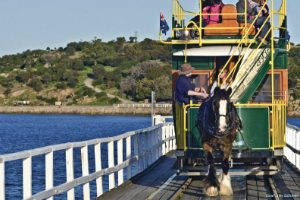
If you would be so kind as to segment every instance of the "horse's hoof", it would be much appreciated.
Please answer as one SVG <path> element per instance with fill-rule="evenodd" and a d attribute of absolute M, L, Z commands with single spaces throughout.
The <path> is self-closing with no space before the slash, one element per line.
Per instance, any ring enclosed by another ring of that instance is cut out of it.
<path fill-rule="evenodd" d="M 205 191 L 206 195 L 209 196 L 217 196 L 219 193 L 218 188 L 213 186 L 211 186 L 205 189 Z"/>
<path fill-rule="evenodd" d="M 219 194 L 223 196 L 229 196 L 233 195 L 233 193 L 232 188 L 227 186 L 222 186 L 221 184 Z"/>
<path fill-rule="evenodd" d="M 223 178 L 220 184 L 220 189 L 219 194 L 223 196 L 229 196 L 233 195 L 232 187 L 231 186 L 231 181 L 230 176 L 228 173 L 227 175 L 223 175 Z"/>

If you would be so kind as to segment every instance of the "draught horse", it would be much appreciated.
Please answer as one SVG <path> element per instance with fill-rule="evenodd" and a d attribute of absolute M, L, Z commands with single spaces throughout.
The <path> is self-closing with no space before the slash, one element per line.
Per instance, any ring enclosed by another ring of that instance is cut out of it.
<path fill-rule="evenodd" d="M 233 194 L 229 172 L 229 161 L 232 151 L 232 144 L 237 135 L 237 131 L 242 128 L 241 121 L 233 104 L 230 100 L 230 95 L 233 89 L 224 90 L 217 87 L 214 92 L 214 95 L 202 104 L 199 109 L 198 120 L 198 127 L 200 131 L 202 141 L 203 149 L 206 154 L 206 158 L 209 166 L 208 175 L 205 180 L 204 188 L 204 192 L 209 196 L 225 195 L 228 196 Z M 219 178 L 217 178 L 215 169 L 214 164 L 213 151 L 220 149 L 223 153 L 222 168 L 222 172 Z"/>

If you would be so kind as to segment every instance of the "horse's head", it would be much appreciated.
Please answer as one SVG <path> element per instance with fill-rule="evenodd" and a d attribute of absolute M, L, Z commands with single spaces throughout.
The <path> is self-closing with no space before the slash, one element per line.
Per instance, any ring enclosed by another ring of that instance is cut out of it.
<path fill-rule="evenodd" d="M 232 91 L 232 89 L 230 88 L 226 90 L 224 89 L 220 89 L 218 86 L 214 91 L 214 96 L 211 98 L 213 98 L 212 103 L 213 110 L 215 114 L 216 126 L 219 126 L 217 127 L 216 128 L 219 136 L 220 135 L 226 134 L 226 131 L 230 125 L 230 114 L 229 114 L 232 110 L 233 104 L 234 103 L 230 102 L 230 95 Z"/>

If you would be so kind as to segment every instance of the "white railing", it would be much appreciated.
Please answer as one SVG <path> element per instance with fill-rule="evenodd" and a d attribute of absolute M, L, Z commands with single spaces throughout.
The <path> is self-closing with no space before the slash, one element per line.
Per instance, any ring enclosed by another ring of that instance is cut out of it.
<path fill-rule="evenodd" d="M 96 179 L 96 186 L 97 196 L 103 195 L 103 176 L 108 175 L 108 191 L 124 183 L 124 170 L 126 170 L 126 180 L 141 172 L 163 155 L 176 148 L 174 128 L 172 123 L 165 123 L 149 128 L 130 132 L 120 135 L 112 137 L 95 139 L 81 142 L 68 143 L 50 146 L 11 154 L 0 155 L 0 200 L 6 199 L 6 193 L 9 188 L 5 188 L 6 181 L 5 178 L 10 176 L 10 174 L 5 174 L 5 164 L 11 161 L 22 160 L 23 164 L 23 199 L 51 199 L 58 194 L 67 193 L 67 199 L 75 199 L 75 187 L 83 185 L 83 199 L 87 200 L 91 198 L 90 189 L 90 182 Z M 32 195 L 32 158 L 40 155 L 45 155 L 45 190 Z M 65 151 L 66 177 L 66 182 L 60 185 L 54 186 L 54 181 L 55 177 L 54 170 L 54 154 L 58 151 Z M 80 149 L 81 155 L 82 176 L 74 179 L 74 161 L 73 154 L 75 149 Z M 95 172 L 89 172 L 88 147 L 94 147 Z M 101 145 L 107 145 L 107 155 L 102 156 L 101 151 Z M 102 165 L 104 159 L 108 159 L 108 167 L 102 170 Z M 115 174 L 117 177 L 117 183 L 115 183 Z M 123 143 L 126 146 L 123 148 Z M 123 154 L 126 155 L 124 159 Z M 115 157 L 117 161 L 115 164 Z M 114 155 L 115 151 L 117 155 Z"/>
<path fill-rule="evenodd" d="M 288 124 L 286 127 L 286 145 L 284 148 L 284 154 L 287 159 L 295 166 L 300 170 L 300 128 Z"/>

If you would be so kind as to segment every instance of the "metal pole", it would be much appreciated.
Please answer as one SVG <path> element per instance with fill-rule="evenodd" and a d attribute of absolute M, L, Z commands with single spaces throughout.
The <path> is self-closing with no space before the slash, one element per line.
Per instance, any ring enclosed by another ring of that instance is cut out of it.
<path fill-rule="evenodd" d="M 155 102 L 155 93 L 153 90 L 151 93 L 151 125 L 154 126 L 154 114 L 155 116 L 154 108 L 155 104 L 154 106 Z"/>

